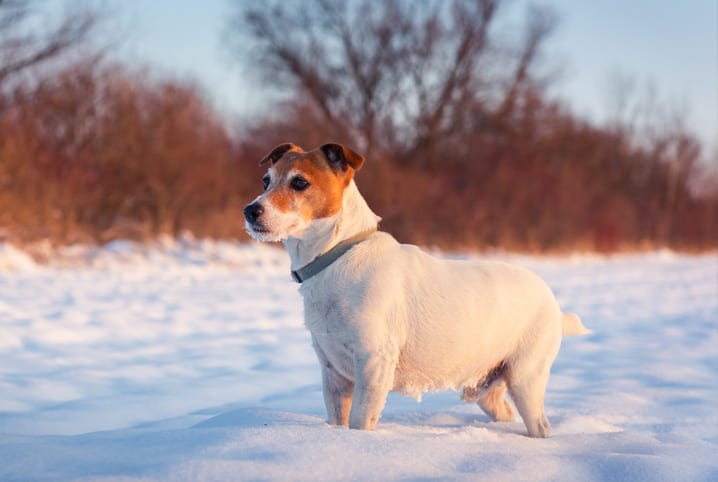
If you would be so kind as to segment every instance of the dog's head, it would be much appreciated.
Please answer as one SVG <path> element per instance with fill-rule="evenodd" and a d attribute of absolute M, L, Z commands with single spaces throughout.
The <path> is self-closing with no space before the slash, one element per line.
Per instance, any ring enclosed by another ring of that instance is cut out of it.
<path fill-rule="evenodd" d="M 353 178 L 354 172 L 360 169 L 364 161 L 362 156 L 339 144 L 325 144 L 314 150 L 305 152 L 299 147 L 289 142 L 276 147 L 260 161 L 260 165 L 270 164 L 267 172 L 263 178 L 264 192 L 244 208 L 246 231 L 258 241 L 277 241 L 292 237 L 300 237 L 313 220 L 334 216 L 342 208 L 342 194 Z"/>

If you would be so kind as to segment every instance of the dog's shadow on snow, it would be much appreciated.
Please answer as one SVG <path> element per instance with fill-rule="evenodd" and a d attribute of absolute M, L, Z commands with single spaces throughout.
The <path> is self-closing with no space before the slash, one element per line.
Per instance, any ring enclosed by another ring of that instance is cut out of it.
<path fill-rule="evenodd" d="M 411 431 L 436 434 L 478 429 L 497 434 L 526 436 L 526 429 L 518 415 L 512 422 L 494 422 L 474 404 L 468 403 L 462 404 L 454 402 L 455 393 L 428 394 L 423 404 L 396 394 L 390 394 L 387 404 L 377 428 L 378 433 Z M 288 399 L 270 401 L 268 406 L 249 406 L 227 405 L 194 412 L 194 416 L 204 420 L 194 424 L 191 428 L 196 429 L 280 429 L 287 426 L 323 429 L 328 428 L 339 429 L 328 425 L 323 406 L 314 404 L 304 404 L 300 407 L 292 407 L 292 411 L 283 408 L 291 406 Z M 549 415 L 554 435 L 564 435 L 613 432 L 620 432 L 622 429 L 596 417 L 564 413 L 560 410 Z"/>
<path fill-rule="evenodd" d="M 491 433 L 526 436 L 525 426 L 518 416 L 511 422 L 495 423 L 473 403 L 456 403 L 457 394 L 451 392 L 427 393 L 422 403 L 395 393 L 390 394 L 377 429 L 378 433 L 413 431 L 431 433 L 448 433 L 473 429 L 482 429 Z M 328 425 L 322 403 L 321 386 L 310 385 L 288 394 L 267 398 L 262 406 L 228 405 L 200 410 L 192 415 L 203 420 L 193 425 L 192 429 L 280 429 L 288 426 L 314 428 L 337 428 Z M 617 430 L 597 420 L 590 420 L 586 417 L 574 417 L 555 413 L 550 415 L 554 434 L 591 433 Z"/>
<path fill-rule="evenodd" d="M 432 433 L 443 432 L 448 433 L 469 428 L 479 428 L 504 434 L 525 435 L 525 429 L 523 423 L 519 421 L 498 424 L 491 422 L 489 418 L 482 413 L 478 413 L 478 406 L 476 413 L 471 413 L 451 410 L 400 412 L 393 411 L 383 415 L 376 432 L 380 433 L 414 431 Z M 306 413 L 292 412 L 279 409 L 258 407 L 242 407 L 222 411 L 192 426 L 191 429 L 267 429 L 274 430 L 289 426 L 319 429 L 342 429 L 329 426 L 324 416 L 317 413 Z"/>

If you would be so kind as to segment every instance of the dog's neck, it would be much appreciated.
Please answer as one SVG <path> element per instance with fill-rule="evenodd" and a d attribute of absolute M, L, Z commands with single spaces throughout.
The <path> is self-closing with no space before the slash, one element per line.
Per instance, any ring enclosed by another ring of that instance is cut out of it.
<path fill-rule="evenodd" d="M 290 257 L 292 270 L 297 270 L 328 251 L 340 242 L 351 237 L 377 229 L 380 218 L 372 212 L 365 200 L 359 192 L 353 179 L 343 192 L 342 207 L 336 215 L 312 221 L 300 238 L 290 237 L 282 242 Z"/>

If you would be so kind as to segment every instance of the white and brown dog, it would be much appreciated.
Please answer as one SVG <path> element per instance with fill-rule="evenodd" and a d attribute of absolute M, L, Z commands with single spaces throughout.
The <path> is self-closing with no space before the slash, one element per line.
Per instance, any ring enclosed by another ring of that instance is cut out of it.
<path fill-rule="evenodd" d="M 531 437 L 548 437 L 551 428 L 544 412 L 544 397 L 550 370 L 564 335 L 588 333 L 575 314 L 562 313 L 550 289 L 538 276 L 523 268 L 504 263 L 454 261 L 434 258 L 412 245 L 399 244 L 391 235 L 377 230 L 379 218 L 370 210 L 352 178 L 365 159 L 342 145 L 328 143 L 308 153 L 290 143 L 277 146 L 259 164 L 271 163 L 264 179 L 264 192 L 245 208 L 246 230 L 258 241 L 282 241 L 291 258 L 292 276 L 301 283 L 300 291 L 304 299 L 304 314 L 322 370 L 324 397 L 330 423 L 360 429 L 374 429 L 391 390 L 419 398 L 423 392 L 448 389 L 463 390 L 463 399 L 476 402 L 495 421 L 513 420 L 514 414 L 505 394 L 507 388 Z"/>

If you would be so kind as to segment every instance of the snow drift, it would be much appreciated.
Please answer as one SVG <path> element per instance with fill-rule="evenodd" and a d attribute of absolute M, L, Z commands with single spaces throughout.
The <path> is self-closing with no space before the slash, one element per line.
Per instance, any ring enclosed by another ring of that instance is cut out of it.
<path fill-rule="evenodd" d="M 78 247 L 48 254 L 49 263 L 39 264 L 19 248 L 0 243 L 0 480 L 421 480 L 718 480 L 718 291 L 718 261 L 715 255 L 691 256 L 665 252 L 607 258 L 589 255 L 554 258 L 503 256 L 537 271 L 552 286 L 563 308 L 580 314 L 594 334 L 565 340 L 553 368 L 545 403 L 554 433 L 548 440 L 529 440 L 520 421 L 493 424 L 475 405 L 461 403 L 456 392 L 430 394 L 421 402 L 391 394 L 377 432 L 362 432 L 328 427 L 325 423 L 319 369 L 302 323 L 301 302 L 283 251 L 267 246 L 201 241 L 186 238 L 145 245 L 117 241 L 101 249 Z"/>

